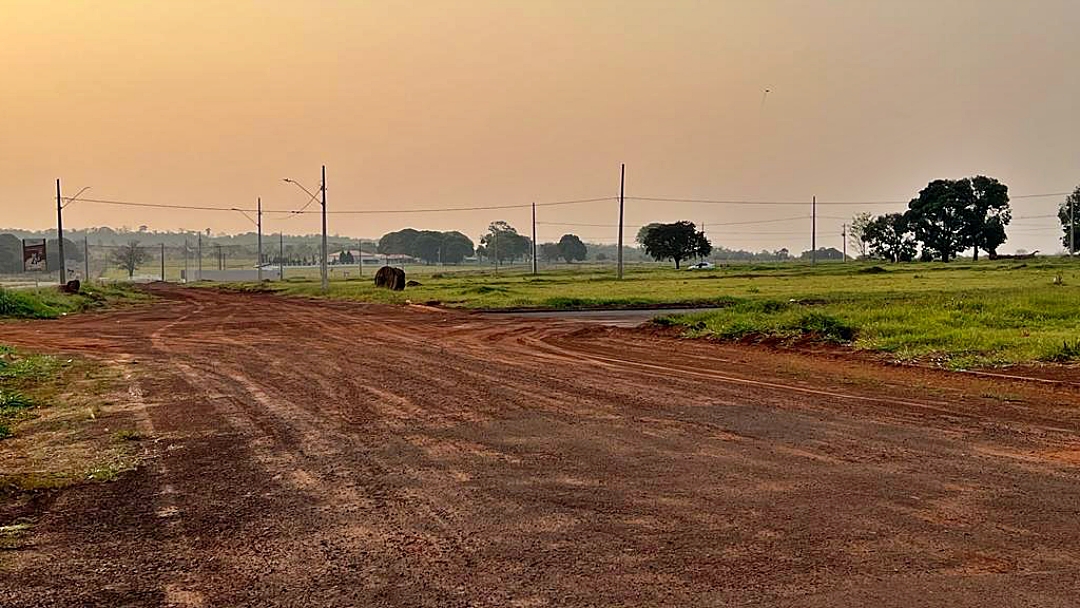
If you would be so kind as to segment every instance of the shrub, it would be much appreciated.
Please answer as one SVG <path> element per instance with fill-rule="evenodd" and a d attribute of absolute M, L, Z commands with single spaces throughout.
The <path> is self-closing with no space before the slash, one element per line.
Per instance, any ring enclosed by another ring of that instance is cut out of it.
<path fill-rule="evenodd" d="M 844 343 L 853 341 L 856 332 L 855 328 L 830 315 L 814 312 L 800 317 L 796 327 L 804 334 L 812 335 L 828 341 Z"/>

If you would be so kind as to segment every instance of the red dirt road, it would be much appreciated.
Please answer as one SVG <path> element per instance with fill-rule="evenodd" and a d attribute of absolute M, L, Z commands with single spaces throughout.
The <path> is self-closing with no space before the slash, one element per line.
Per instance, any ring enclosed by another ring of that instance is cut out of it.
<path fill-rule="evenodd" d="M 0 327 L 2 342 L 115 360 L 132 372 L 139 427 L 157 440 L 143 466 L 113 483 L 81 486 L 41 502 L 31 548 L 0 553 L 1 606 L 238 606 L 1078 606 L 1080 598 L 1080 390 L 1066 385 L 998 381 L 758 349 L 679 340 L 638 331 L 559 322 L 164 288 L 155 306 Z"/>

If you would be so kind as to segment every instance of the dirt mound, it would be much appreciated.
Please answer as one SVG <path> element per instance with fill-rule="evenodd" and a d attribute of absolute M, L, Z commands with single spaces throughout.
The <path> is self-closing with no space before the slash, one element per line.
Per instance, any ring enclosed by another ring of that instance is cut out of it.
<path fill-rule="evenodd" d="M 418 287 L 423 285 L 419 282 L 414 280 L 410 280 L 406 282 L 406 287 Z"/>
<path fill-rule="evenodd" d="M 406 286 L 405 272 L 401 269 L 388 266 L 383 266 L 377 272 L 374 279 L 375 286 L 398 291 L 404 290 Z"/>

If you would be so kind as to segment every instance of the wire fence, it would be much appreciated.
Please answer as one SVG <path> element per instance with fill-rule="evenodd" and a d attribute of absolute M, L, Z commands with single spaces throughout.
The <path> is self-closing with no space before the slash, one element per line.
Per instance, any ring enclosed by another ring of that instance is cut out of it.
<path fill-rule="evenodd" d="M 255 243 L 236 243 L 236 237 L 218 238 L 196 233 L 182 235 L 185 241 L 177 242 L 177 233 L 137 233 L 118 235 L 131 241 L 105 240 L 91 236 L 66 247 L 68 278 L 120 281 L 274 280 L 319 277 L 322 252 L 317 238 L 265 234 L 261 259 Z M 799 246 L 790 253 L 794 259 L 806 244 L 845 249 L 851 215 L 840 215 L 837 211 L 903 211 L 906 200 L 753 200 L 667 196 L 623 196 L 623 203 L 636 217 L 677 215 L 695 222 L 717 247 L 716 260 L 746 247 L 751 251 L 762 243 L 796 242 Z M 620 196 L 604 196 L 524 203 L 408 208 L 379 207 L 325 210 L 329 218 L 351 215 L 397 215 L 412 224 L 418 214 L 444 223 L 445 214 L 490 211 L 493 218 L 522 216 L 527 222 L 520 234 L 539 243 L 554 243 L 567 233 L 612 250 L 609 255 L 594 258 L 595 263 L 614 263 L 618 249 L 612 245 L 620 228 L 616 213 Z M 209 213 L 241 213 L 262 229 L 264 215 L 283 232 L 293 217 L 320 214 L 316 194 L 304 189 L 312 197 L 297 210 L 269 209 L 206 204 L 188 205 L 82 197 L 61 198 L 66 204 L 93 205 Z M 373 274 L 377 266 L 418 264 L 411 256 L 378 254 L 372 242 L 360 247 L 357 239 L 332 238 L 326 252 L 331 280 Z M 1063 231 L 1057 213 L 1044 213 L 1016 204 L 1009 234 L 1046 237 L 1059 241 Z M 532 248 L 510 263 L 474 256 L 456 266 L 494 271 L 504 265 L 531 265 Z M 629 263 L 646 262 L 646 255 L 634 246 L 637 231 L 647 224 L 624 223 L 623 258 Z M 59 271 L 53 267 L 48 273 L 0 273 L 0 282 L 25 284 L 59 282 Z M 1011 201 L 1022 201 L 1067 197 L 1070 191 L 1011 195 Z M 600 207 L 611 214 L 612 222 L 580 220 L 576 209 L 586 209 L 593 219 Z M 552 267 L 552 260 L 540 258 L 537 266 Z M 758 209 L 758 217 L 746 218 L 749 209 Z M 774 214 L 771 209 L 784 209 L 784 213 Z"/>

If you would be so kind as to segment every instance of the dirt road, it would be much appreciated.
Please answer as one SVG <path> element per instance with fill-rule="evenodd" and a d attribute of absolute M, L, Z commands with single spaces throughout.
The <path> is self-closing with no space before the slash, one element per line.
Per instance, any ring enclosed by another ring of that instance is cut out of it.
<path fill-rule="evenodd" d="M 171 289 L 152 307 L 0 327 L 2 342 L 106 358 L 133 372 L 131 391 L 141 429 L 157 440 L 145 465 L 114 483 L 85 485 L 42 502 L 32 548 L 0 554 L 0 606 L 204 606 L 1077 606 L 1080 591 L 1080 391 L 1065 385 L 1007 382 L 678 339 L 631 330 L 446 312 Z"/>

